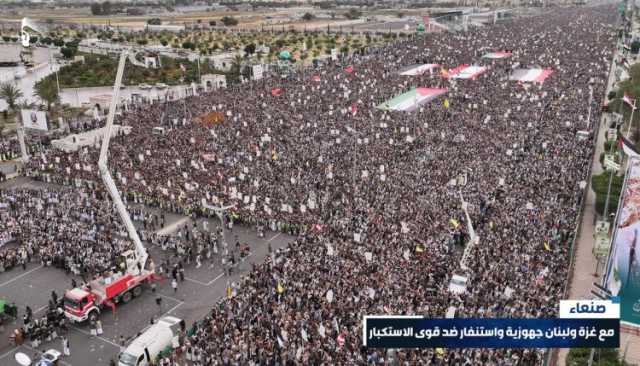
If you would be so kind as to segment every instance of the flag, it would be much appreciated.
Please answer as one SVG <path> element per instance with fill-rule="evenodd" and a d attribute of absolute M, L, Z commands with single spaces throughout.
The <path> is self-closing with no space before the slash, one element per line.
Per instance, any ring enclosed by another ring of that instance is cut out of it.
<path fill-rule="evenodd" d="M 227 296 L 229 299 L 232 298 L 232 288 L 229 282 L 227 282 L 227 288 L 226 293 L 227 291 Z"/>
<path fill-rule="evenodd" d="M 352 66 L 349 66 L 345 68 L 344 71 L 348 73 L 353 73 L 354 69 Z"/>
<path fill-rule="evenodd" d="M 357 105 L 355 102 L 353 105 L 352 103 L 351 110 L 351 111 L 354 116 L 357 112 L 358 108 L 357 109 Z"/>
<path fill-rule="evenodd" d="M 632 157 L 636 157 L 640 156 L 640 152 L 635 148 L 634 144 L 622 135 L 618 129 L 618 143 L 620 147 L 627 156 Z"/>
<path fill-rule="evenodd" d="M 445 354 L 445 352 L 443 348 L 436 348 L 435 351 L 438 359 L 439 358 L 443 358 Z"/>
<path fill-rule="evenodd" d="M 440 72 L 440 73 L 443 78 L 447 78 L 449 77 L 449 73 L 447 69 L 443 68 L 442 68 Z"/>
<path fill-rule="evenodd" d="M 632 99 L 625 93 L 623 97 L 623 101 L 628 104 L 631 108 L 635 110 L 636 109 L 635 102 L 635 98 L 634 98 L 632 103 Z"/>
<path fill-rule="evenodd" d="M 424 252 L 424 249 L 422 245 L 421 244 L 417 244 L 419 245 L 416 245 L 415 251 L 418 253 L 420 253 Z"/>
<path fill-rule="evenodd" d="M 282 93 L 282 89 L 278 88 L 273 88 L 271 92 L 272 96 L 276 97 L 277 96 L 281 95 Z"/>
<path fill-rule="evenodd" d="M 320 76 L 318 75 L 314 75 L 312 78 L 312 80 L 316 82 L 320 82 L 321 80 Z"/>
<path fill-rule="evenodd" d="M 453 218 L 448 221 L 451 223 L 454 228 L 458 228 L 460 224 L 459 223 L 458 221 Z"/>
<path fill-rule="evenodd" d="M 551 251 L 550 245 L 549 245 L 548 241 L 545 240 L 543 243 L 544 247 L 547 251 Z"/>
<path fill-rule="evenodd" d="M 284 291 L 285 290 L 283 286 L 279 283 L 278 282 L 276 290 L 278 294 L 282 294 Z"/>
<path fill-rule="evenodd" d="M 444 107 L 448 109 L 450 105 L 448 98 L 445 98 L 444 103 L 443 102 Z"/>

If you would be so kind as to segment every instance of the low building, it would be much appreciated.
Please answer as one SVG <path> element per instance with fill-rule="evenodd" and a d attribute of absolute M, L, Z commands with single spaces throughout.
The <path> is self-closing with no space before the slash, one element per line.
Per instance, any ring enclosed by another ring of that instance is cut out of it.
<path fill-rule="evenodd" d="M 201 76 L 202 88 L 208 91 L 213 89 L 226 88 L 227 85 L 226 80 L 226 76 L 221 74 L 206 74 Z"/>

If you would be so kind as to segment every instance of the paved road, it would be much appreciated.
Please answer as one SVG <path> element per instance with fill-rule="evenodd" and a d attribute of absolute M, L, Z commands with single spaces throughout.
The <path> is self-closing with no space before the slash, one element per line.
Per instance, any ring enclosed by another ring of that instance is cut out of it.
<path fill-rule="evenodd" d="M 226 295 L 227 281 L 236 282 L 250 271 L 252 263 L 262 262 L 268 253 L 268 242 L 275 249 L 286 246 L 294 237 L 276 232 L 267 232 L 264 238 L 257 237 L 253 229 L 235 226 L 232 231 L 226 230 L 226 238 L 232 244 L 237 240 L 248 243 L 251 249 L 251 255 L 240 262 L 230 277 L 224 275 L 218 257 L 212 269 L 207 263 L 198 268 L 193 264 L 186 266 L 184 282 L 179 283 L 178 289 L 175 294 L 168 281 L 161 282 L 155 295 L 149 290 L 128 304 L 120 306 L 115 313 L 107 312 L 101 315 L 104 333 L 101 337 L 91 337 L 87 325 L 73 326 L 69 334 L 72 355 L 64 359 L 62 364 L 66 366 L 108 365 L 110 359 L 116 357 L 119 350 L 118 344 L 121 334 L 127 338 L 132 337 L 149 324 L 151 318 L 170 314 L 186 320 L 188 327 L 194 321 L 202 319 L 212 308 L 218 299 Z M 57 269 L 42 266 L 38 263 L 30 263 L 25 270 L 17 269 L 4 273 L 0 273 L 0 291 L 2 297 L 15 302 L 19 307 L 20 320 L 26 305 L 30 306 L 38 316 L 43 314 L 51 292 L 54 288 L 59 295 L 69 288 L 72 277 Z M 32 355 L 36 352 L 28 344 L 18 348 L 11 346 L 8 341 L 9 331 L 21 324 L 21 320 L 8 326 L 4 333 L 0 333 L 0 365 L 15 365 L 14 356 L 17 351 Z M 41 188 L 44 184 L 22 178 L 2 184 L 0 188 L 10 186 Z M 149 247 L 150 256 L 157 262 L 169 254 L 156 247 Z M 166 214 L 166 228 L 180 221 L 187 223 L 183 216 L 172 214 Z M 61 342 L 58 340 L 40 345 L 39 350 L 54 348 L 61 350 Z M 219 226 L 218 220 L 208 220 L 209 230 L 216 230 Z M 162 297 L 162 302 L 160 308 L 156 303 L 156 297 Z M 198 227 L 202 228 L 203 220 L 198 220 Z"/>

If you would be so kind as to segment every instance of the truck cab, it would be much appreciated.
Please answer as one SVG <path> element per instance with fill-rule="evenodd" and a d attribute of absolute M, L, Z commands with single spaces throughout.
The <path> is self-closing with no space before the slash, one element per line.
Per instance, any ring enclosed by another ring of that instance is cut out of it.
<path fill-rule="evenodd" d="M 75 288 L 66 292 L 64 298 L 64 305 L 65 315 L 71 320 L 75 322 L 83 322 L 89 318 L 89 314 L 94 314 L 97 318 L 98 312 L 93 310 L 96 308 L 95 301 L 95 295 L 92 293 L 80 288 Z"/>

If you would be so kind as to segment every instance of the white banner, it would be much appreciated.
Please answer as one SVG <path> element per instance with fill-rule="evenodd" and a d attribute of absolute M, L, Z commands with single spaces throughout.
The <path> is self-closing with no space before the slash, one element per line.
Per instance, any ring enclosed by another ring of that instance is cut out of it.
<path fill-rule="evenodd" d="M 24 109 L 20 111 L 24 128 L 35 129 L 44 131 L 48 130 L 46 117 L 46 113 L 42 111 L 28 109 Z"/>

